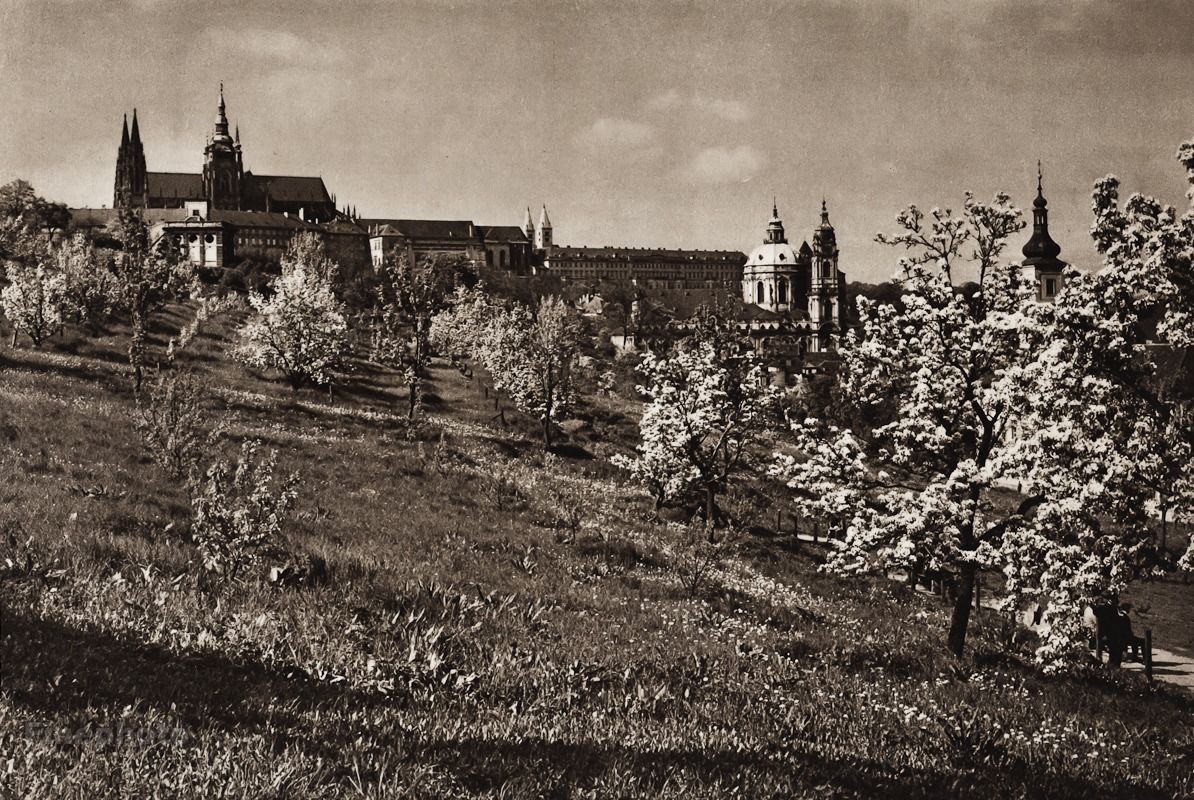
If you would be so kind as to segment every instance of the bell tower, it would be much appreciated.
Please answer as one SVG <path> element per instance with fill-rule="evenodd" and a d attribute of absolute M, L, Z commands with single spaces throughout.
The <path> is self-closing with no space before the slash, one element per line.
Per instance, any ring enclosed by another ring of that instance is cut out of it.
<path fill-rule="evenodd" d="M 547 212 L 545 204 L 542 207 L 539 223 L 535 239 L 535 248 L 539 250 L 549 250 L 553 245 L 552 225 Z"/>
<path fill-rule="evenodd" d="M 238 210 L 242 207 L 242 195 L 243 167 L 239 136 L 235 139 L 230 135 L 223 90 L 221 82 L 217 114 L 213 133 L 209 137 L 204 153 L 203 190 L 211 208 Z"/>
<path fill-rule="evenodd" d="M 835 230 L 830 222 L 826 203 L 823 198 L 821 213 L 821 223 L 814 233 L 812 248 L 812 271 L 809 298 L 809 311 L 810 321 L 819 331 L 814 342 L 814 351 L 830 349 L 829 335 L 835 326 L 840 328 L 842 320 L 839 292 L 838 250 Z"/>
<path fill-rule="evenodd" d="M 1038 193 L 1033 202 L 1033 234 L 1022 250 L 1024 257 L 1024 266 L 1033 268 L 1037 286 L 1037 300 L 1043 302 L 1053 302 L 1062 285 L 1063 280 L 1062 271 L 1067 264 L 1059 259 L 1061 248 L 1051 237 L 1048 230 L 1048 216 L 1047 201 L 1043 196 L 1041 164 L 1038 160 Z"/>

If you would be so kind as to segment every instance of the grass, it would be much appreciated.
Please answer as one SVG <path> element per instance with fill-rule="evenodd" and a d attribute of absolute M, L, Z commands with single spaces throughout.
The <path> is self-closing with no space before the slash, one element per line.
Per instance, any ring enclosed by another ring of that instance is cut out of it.
<path fill-rule="evenodd" d="M 292 391 L 227 361 L 228 319 L 201 336 L 189 358 L 211 389 L 211 409 L 226 425 L 215 455 L 234 453 L 243 437 L 260 438 L 304 478 L 287 540 L 292 552 L 324 558 L 327 577 L 309 586 L 278 588 L 259 580 L 221 587 L 204 578 L 187 531 L 187 496 L 148 458 L 133 427 L 121 329 L 91 339 L 74 332 L 41 351 L 5 348 L 0 363 L 0 795 L 7 797 L 436 797 L 1189 796 L 1194 792 L 1194 701 L 1187 695 L 1102 669 L 1069 678 L 1046 678 L 1024 664 L 1021 634 L 987 611 L 978 616 L 969 656 L 959 663 L 941 651 L 949 609 L 890 581 L 839 580 L 818 572 L 823 550 L 761 531 L 701 554 L 680 526 L 655 522 L 649 500 L 621 482 L 605 460 L 632 429 L 633 407 L 615 398 L 589 398 L 563 456 L 543 454 L 534 424 L 507 410 L 504 429 L 479 385 L 438 362 L 432 369 L 430 423 L 411 432 L 400 419 L 403 388 L 394 376 L 360 363 L 354 384 L 333 393 Z M 186 320 L 187 308 L 174 307 L 154 332 L 157 347 Z M 694 586 L 684 578 L 695 559 L 709 557 L 707 579 Z M 558 498 L 585 497 L 579 526 Z"/>

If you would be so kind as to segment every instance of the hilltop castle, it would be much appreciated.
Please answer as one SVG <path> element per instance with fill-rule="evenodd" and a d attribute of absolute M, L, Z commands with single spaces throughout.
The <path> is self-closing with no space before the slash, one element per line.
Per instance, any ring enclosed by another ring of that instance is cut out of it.
<path fill-rule="evenodd" d="M 209 133 L 203 153 L 203 169 L 199 173 L 149 172 L 147 168 L 137 114 L 134 108 L 131 131 L 125 116 L 120 147 L 117 156 L 113 208 L 132 207 L 151 209 L 187 208 L 189 204 L 206 204 L 206 210 L 251 211 L 285 213 L 313 223 L 331 221 L 336 215 L 336 203 L 320 177 L 259 175 L 244 169 L 239 127 L 231 134 L 222 83 L 213 132 Z"/>

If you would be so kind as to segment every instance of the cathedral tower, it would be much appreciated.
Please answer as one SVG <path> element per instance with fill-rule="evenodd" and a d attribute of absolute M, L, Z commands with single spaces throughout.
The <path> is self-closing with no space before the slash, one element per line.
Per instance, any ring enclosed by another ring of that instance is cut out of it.
<path fill-rule="evenodd" d="M 1053 302 L 1062 285 L 1062 272 L 1066 264 L 1058 258 L 1062 248 L 1051 238 L 1048 229 L 1048 217 L 1047 202 L 1043 195 L 1041 166 L 1038 160 L 1038 193 L 1033 202 L 1033 234 L 1022 250 L 1024 257 L 1024 266 L 1033 268 L 1037 285 L 1037 300 L 1045 302 Z"/>
<path fill-rule="evenodd" d="M 117 159 L 113 204 L 113 208 L 132 207 L 144 207 L 147 202 L 147 173 L 143 145 L 141 141 L 136 108 L 134 109 L 132 131 L 130 136 L 127 117 L 125 116 L 122 129 L 122 139 Z"/>
<path fill-rule="evenodd" d="M 205 148 L 205 161 L 202 176 L 204 194 L 212 209 L 240 209 L 242 205 L 243 166 L 238 129 L 236 140 L 230 135 L 223 92 L 223 87 L 221 82 L 219 103 L 213 132 Z"/>

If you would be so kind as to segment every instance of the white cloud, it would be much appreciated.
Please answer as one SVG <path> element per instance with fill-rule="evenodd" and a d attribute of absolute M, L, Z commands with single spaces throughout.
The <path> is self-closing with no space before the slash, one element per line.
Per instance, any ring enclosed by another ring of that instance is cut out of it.
<path fill-rule="evenodd" d="M 323 45 L 288 31 L 253 28 L 221 28 L 207 31 L 207 37 L 211 46 L 225 53 L 235 53 L 239 57 L 246 57 L 268 60 L 287 65 L 303 65 L 330 66 L 344 61 L 345 57 L 342 51 Z"/>
<path fill-rule="evenodd" d="M 741 101 L 698 96 L 693 98 L 693 106 L 728 121 L 737 122 L 745 121 L 751 118 L 752 114 L 751 110 Z"/>
<path fill-rule="evenodd" d="M 671 110 L 680 106 L 684 102 L 677 90 L 672 89 L 662 94 L 656 95 L 647 101 L 647 106 L 650 110 L 657 111 Z"/>
<path fill-rule="evenodd" d="M 764 157 L 757 149 L 750 145 L 742 145 L 734 147 L 708 147 L 698 152 L 686 166 L 683 171 L 683 176 L 689 180 L 699 183 L 716 184 L 748 180 L 764 165 Z"/>
<path fill-rule="evenodd" d="M 684 107 L 732 122 L 741 122 L 751 118 L 754 112 L 742 101 L 711 96 L 699 93 L 683 96 L 675 89 L 671 89 L 666 92 L 654 96 L 648 99 L 646 106 L 649 110 L 658 112 L 675 110 Z"/>
<path fill-rule="evenodd" d="M 625 119 L 603 117 L 595 121 L 592 125 L 578 133 L 575 139 L 578 144 L 591 147 L 608 147 L 635 148 L 651 145 L 655 141 L 657 133 L 654 127 L 648 124 Z"/>

